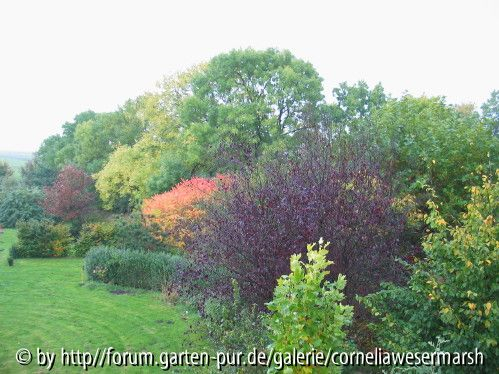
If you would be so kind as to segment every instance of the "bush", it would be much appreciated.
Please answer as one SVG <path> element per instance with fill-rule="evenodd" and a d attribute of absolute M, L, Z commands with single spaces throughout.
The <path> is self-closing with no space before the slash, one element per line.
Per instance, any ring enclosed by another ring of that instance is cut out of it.
<path fill-rule="evenodd" d="M 164 253 L 157 253 L 117 249 L 102 246 L 91 249 L 85 257 L 84 266 L 88 278 L 92 280 L 115 284 L 123 286 L 155 290 L 161 290 L 162 286 L 170 283 L 174 281 L 177 273 L 186 266 L 186 259 L 181 256 Z"/>
<path fill-rule="evenodd" d="M 70 227 L 65 224 L 55 224 L 46 220 L 29 220 L 27 221 L 18 221 L 16 228 L 18 231 L 18 243 L 14 250 L 16 257 L 56 257 L 65 256 L 73 240 L 70 234 Z"/>
<path fill-rule="evenodd" d="M 14 264 L 14 258 L 12 257 L 8 257 L 7 262 L 8 260 L 8 265 L 11 266 L 15 265 Z"/>
<path fill-rule="evenodd" d="M 498 312 L 499 289 L 497 279 L 499 272 L 499 232 L 496 218 L 499 212 L 499 185 L 483 177 L 483 187 L 471 187 L 471 201 L 467 206 L 467 212 L 463 214 L 460 224 L 454 227 L 448 225 L 440 213 L 436 204 L 429 202 L 430 212 L 426 220 L 434 231 L 426 236 L 423 247 L 427 258 L 411 266 L 412 274 L 407 285 L 403 288 L 388 284 L 380 291 L 362 299 L 376 317 L 380 317 L 380 322 L 374 328 L 383 346 L 396 351 L 429 349 L 427 341 L 434 341 L 439 336 L 449 341 L 447 351 L 472 351 L 476 348 L 485 354 L 490 371 L 494 373 L 498 363 L 497 339 L 499 335 Z"/>
<path fill-rule="evenodd" d="M 218 350 L 244 352 L 248 352 L 256 348 L 261 351 L 267 346 L 268 340 L 266 329 L 263 320 L 263 316 L 255 305 L 250 306 L 243 303 L 240 297 L 240 291 L 236 281 L 232 280 L 233 292 L 233 296 L 232 300 L 209 299 L 205 303 L 203 312 L 198 324 L 198 331 L 209 338 Z"/>
<path fill-rule="evenodd" d="M 400 237 L 403 226 L 403 217 L 392 210 L 393 199 L 389 186 L 376 170 L 376 164 L 367 159 L 355 158 L 350 154 L 347 159 L 334 155 L 332 146 L 321 141 L 304 145 L 297 154 L 283 154 L 256 167 L 250 168 L 233 177 L 223 191 L 218 191 L 210 203 L 203 207 L 206 213 L 191 229 L 195 233 L 185 248 L 191 253 L 201 277 L 222 268 L 228 276 L 208 291 L 206 295 L 227 297 L 231 295 L 230 278 L 236 279 L 241 288 L 241 296 L 245 301 L 262 306 L 271 299 L 278 277 L 289 272 L 289 258 L 291 254 L 304 252 L 306 245 L 321 236 L 335 245 L 335 249 L 328 256 L 334 263 L 331 272 L 334 277 L 341 273 L 347 275 L 349 282 L 345 291 L 349 302 L 354 302 L 356 294 L 366 294 L 378 289 L 380 281 L 400 278 L 400 268 L 393 258 L 403 252 Z M 194 270 L 189 276 L 198 276 Z"/>
<path fill-rule="evenodd" d="M 325 353 L 330 349 L 334 351 L 345 351 L 347 347 L 344 327 L 351 323 L 354 308 L 340 304 L 344 298 L 342 291 L 347 283 L 343 275 L 339 275 L 336 281 L 332 283 L 324 279 L 330 273 L 325 269 L 333 263 L 326 260 L 328 242 L 324 247 L 320 240 L 318 250 L 314 249 L 315 245 L 307 245 L 307 263 L 300 261 L 301 254 L 292 255 L 290 262 L 291 273 L 281 277 L 275 290 L 273 300 L 267 304 L 269 309 L 272 313 L 268 321 L 270 331 L 271 347 L 277 352 L 291 352 L 295 349 L 300 352 L 311 352 L 316 351 Z"/>
<path fill-rule="evenodd" d="M 0 224 L 8 228 L 13 228 L 18 220 L 39 219 L 43 219 L 45 216 L 43 210 L 39 205 L 43 196 L 41 192 L 37 189 L 19 188 L 20 189 L 15 189 L 5 192 L 0 200 Z"/>
<path fill-rule="evenodd" d="M 185 240 L 191 237 L 192 233 L 186 227 L 186 222 L 192 222 L 198 220 L 204 212 L 196 204 L 207 199 L 217 188 L 217 184 L 215 180 L 196 177 L 182 182 L 169 191 L 152 197 L 144 201 L 143 206 L 143 213 L 149 225 L 156 224 L 161 232 L 160 236 L 166 237 L 166 242 L 170 245 L 180 248 L 185 247 Z"/>
<path fill-rule="evenodd" d="M 169 249 L 166 245 L 152 234 L 150 230 L 154 231 L 154 228 L 147 227 L 142 216 L 137 211 L 127 216 L 120 216 L 114 220 L 115 226 L 115 232 L 112 246 L 119 248 L 126 248 L 132 250 L 136 250 L 159 251 Z"/>
<path fill-rule="evenodd" d="M 72 254 L 76 256 L 84 256 L 92 247 L 101 246 L 107 246 L 119 248 L 126 248 L 132 250 L 144 250 L 153 251 L 166 249 L 166 246 L 152 235 L 148 228 L 145 227 L 140 214 L 133 213 L 128 216 L 121 216 L 112 220 L 99 222 L 89 223 L 83 225 L 78 239 L 72 247 Z"/>
<path fill-rule="evenodd" d="M 112 245 L 114 241 L 114 237 L 116 233 L 116 224 L 112 221 L 107 221 L 105 222 L 88 223 L 83 225 L 76 243 L 71 247 L 71 254 L 82 258 L 92 247 Z"/>

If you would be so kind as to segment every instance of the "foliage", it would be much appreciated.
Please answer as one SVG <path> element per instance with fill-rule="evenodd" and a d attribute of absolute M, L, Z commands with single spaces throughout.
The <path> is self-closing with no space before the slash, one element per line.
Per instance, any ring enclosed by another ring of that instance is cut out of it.
<path fill-rule="evenodd" d="M 436 202 L 442 204 L 442 213 L 447 220 L 454 221 L 466 206 L 466 195 L 465 186 L 480 183 L 479 176 L 475 173 L 482 164 L 486 172 L 493 172 L 498 165 L 499 139 L 492 136 L 491 130 L 486 126 L 472 113 L 462 112 L 447 104 L 440 98 L 413 97 L 408 95 L 398 100 L 391 100 L 372 115 L 373 125 L 366 129 L 372 130 L 371 138 L 383 152 L 389 166 L 395 173 L 393 180 L 402 194 L 415 194 L 423 209 L 428 196 L 426 191 L 429 185 L 436 193 Z"/>
<path fill-rule="evenodd" d="M 73 239 L 70 234 L 70 229 L 68 225 L 62 224 L 55 224 L 46 220 L 37 220 L 32 219 L 25 221 L 18 221 L 16 228 L 18 232 L 18 241 L 14 254 L 16 258 L 37 257 L 58 257 L 65 256 Z"/>
<path fill-rule="evenodd" d="M 98 246 L 105 246 L 112 245 L 114 237 L 116 233 L 116 227 L 114 221 L 104 221 L 106 222 L 85 223 L 81 228 L 78 239 L 71 248 L 71 254 L 78 257 L 82 257 L 92 248 Z"/>
<path fill-rule="evenodd" d="M 116 112 L 96 114 L 94 118 L 78 124 L 74 132 L 73 146 L 74 150 L 74 160 L 68 160 L 65 162 L 73 162 L 77 165 L 83 168 L 89 173 L 95 173 L 102 169 L 112 152 L 119 146 L 132 145 L 138 141 L 144 130 L 145 125 L 136 113 L 140 107 L 140 99 L 134 101 L 130 100 Z"/>
<path fill-rule="evenodd" d="M 76 256 L 84 256 L 92 247 L 99 246 L 108 246 L 133 250 L 145 250 L 149 251 L 162 250 L 166 249 L 163 243 L 153 236 L 149 230 L 145 227 L 141 216 L 134 213 L 128 216 L 118 216 L 115 218 L 107 221 L 88 223 L 83 225 L 77 241 L 72 247 L 72 254 Z"/>
<path fill-rule="evenodd" d="M 145 220 L 137 211 L 127 216 L 119 216 L 114 220 L 116 229 L 113 242 L 113 246 L 120 248 L 126 248 L 132 250 L 156 251 L 168 249 L 161 241 L 157 239 L 145 225 Z"/>
<path fill-rule="evenodd" d="M 182 269 L 187 264 L 186 259 L 181 256 L 166 253 L 154 252 L 135 251 L 123 249 L 116 249 L 102 246 L 93 248 L 86 254 L 84 268 L 89 279 L 124 286 L 155 290 L 161 290 L 162 286 L 174 280 L 176 273 Z"/>
<path fill-rule="evenodd" d="M 147 182 L 147 192 L 152 195 L 157 195 L 163 192 L 171 190 L 174 186 L 184 180 L 190 179 L 193 175 L 194 170 L 189 166 L 190 162 L 185 160 L 185 155 L 182 155 L 180 151 L 174 148 L 162 152 L 162 153 L 158 162 L 158 166 L 156 171 Z M 197 162 L 197 158 L 190 161 Z"/>
<path fill-rule="evenodd" d="M 326 259 L 328 242 L 324 246 L 321 238 L 318 249 L 314 249 L 315 244 L 307 246 L 307 263 L 301 262 L 301 254 L 292 255 L 290 261 L 290 274 L 282 276 L 279 280 L 274 292 L 274 297 L 267 305 L 272 314 L 268 320 L 272 348 L 278 352 L 291 352 L 295 349 L 300 352 L 310 352 L 317 351 L 326 353 L 330 349 L 335 352 L 346 350 L 346 334 L 343 328 L 351 323 L 353 312 L 353 307 L 341 304 L 344 298 L 342 291 L 346 284 L 345 276 L 340 274 L 335 282 L 329 282 L 325 277 L 330 273 L 326 269 L 334 263 Z M 309 368 L 295 368 L 295 372 L 311 372 Z"/>
<path fill-rule="evenodd" d="M 370 120 L 371 115 L 375 110 L 380 108 L 386 103 L 387 99 L 382 86 L 378 84 L 371 90 L 364 81 L 360 81 L 355 84 L 350 86 L 345 82 L 341 83 L 338 87 L 334 88 L 332 93 L 335 101 L 331 106 L 331 120 L 333 123 L 333 130 L 339 134 L 346 131 L 351 132 L 360 132 L 364 131 L 367 124 L 366 121 Z"/>
<path fill-rule="evenodd" d="M 376 170 L 376 164 L 368 159 L 363 159 L 352 151 L 346 159 L 333 154 L 334 146 L 317 139 L 312 139 L 295 154 L 285 153 L 256 167 L 252 167 L 231 178 L 230 183 L 204 208 L 206 213 L 193 229 L 195 233 L 187 243 L 186 249 L 191 252 L 201 276 L 221 268 L 241 286 L 243 300 L 262 305 L 271 299 L 277 278 L 289 271 L 289 258 L 291 254 L 303 252 L 306 245 L 317 237 L 323 237 L 335 244 L 335 251 L 329 254 L 334 263 L 332 272 L 335 276 L 340 273 L 345 274 L 350 279 L 345 292 L 350 302 L 356 294 L 366 294 L 376 289 L 382 280 L 392 279 L 401 276 L 393 257 L 403 254 L 403 243 L 399 242 L 403 218 L 392 210 L 392 196 L 389 186 Z M 205 292 L 227 295 L 231 292 L 225 279 Z"/>
<path fill-rule="evenodd" d="M 203 214 L 203 210 L 197 206 L 198 203 L 207 199 L 217 188 L 217 184 L 216 180 L 196 177 L 186 181 L 181 182 L 169 191 L 152 197 L 144 201 L 142 211 L 148 225 L 156 225 L 166 239 L 167 244 L 180 248 L 184 248 L 186 240 L 192 237 L 192 233 L 186 228 L 188 223 L 192 223 L 198 221 Z M 218 176 L 217 179 L 221 180 L 222 176 Z"/>
<path fill-rule="evenodd" d="M 33 189 L 25 187 L 19 187 L 21 188 L 9 189 L 3 193 L 0 202 L 0 224 L 10 228 L 15 227 L 17 220 L 37 219 L 41 219 L 45 216 L 43 210 L 40 205 L 43 195 L 38 189 Z"/>
<path fill-rule="evenodd" d="M 82 170 L 72 165 L 66 165 L 59 173 L 53 185 L 45 189 L 45 198 L 43 202 L 43 206 L 46 212 L 67 222 L 80 219 L 90 212 L 94 206 L 95 202 L 95 194 L 91 189 L 93 182 L 91 178 Z"/>
<path fill-rule="evenodd" d="M 209 338 L 217 349 L 229 352 L 249 352 L 256 348 L 261 351 L 266 347 L 268 338 L 261 314 L 256 305 L 248 306 L 243 303 L 240 296 L 240 290 L 235 280 L 232 281 L 233 292 L 233 296 L 231 300 L 210 299 L 205 302 L 202 316 L 197 325 L 199 331 Z"/>
<path fill-rule="evenodd" d="M 13 175 L 13 171 L 12 169 L 7 162 L 3 161 L 0 160 L 0 183 L 3 179 L 8 178 Z"/>
<path fill-rule="evenodd" d="M 499 90 L 495 90 L 491 93 L 491 97 L 481 106 L 482 111 L 483 119 L 485 123 L 492 131 L 492 132 L 496 137 L 499 136 Z"/>
<path fill-rule="evenodd" d="M 124 146 L 118 148 L 111 156 L 108 162 L 101 171 L 94 175 L 96 179 L 96 188 L 103 203 L 104 209 L 126 212 L 137 206 L 147 195 L 147 184 L 149 179 L 157 171 L 157 163 L 160 152 L 160 146 L 154 142 L 146 142 L 144 139 L 132 147 Z"/>
<path fill-rule="evenodd" d="M 35 159 L 29 161 L 22 167 L 21 172 L 21 176 L 24 184 L 31 187 L 44 187 L 48 186 L 53 183 L 57 175 L 57 170 L 52 168 L 48 166 L 38 159 L 37 159 L 35 155 Z"/>
<path fill-rule="evenodd" d="M 191 91 L 190 83 L 193 76 L 201 71 L 202 67 L 198 66 L 178 74 L 165 78 L 161 84 L 157 93 L 147 93 L 138 98 L 135 102 L 135 116 L 141 119 L 143 130 L 141 137 L 134 142 L 129 141 L 117 146 L 102 169 L 96 173 L 97 187 L 106 209 L 121 212 L 127 212 L 138 206 L 143 199 L 157 193 L 164 192 L 180 181 L 182 177 L 190 177 L 191 175 L 181 171 L 187 161 L 186 152 L 183 146 L 183 136 L 180 131 L 181 127 L 178 110 L 180 103 Z M 174 162 L 176 155 L 180 155 L 181 162 Z"/>
<path fill-rule="evenodd" d="M 190 164 L 188 168 L 210 174 L 214 172 L 213 162 L 217 157 L 220 147 L 233 144 L 244 149 L 248 148 L 258 156 L 268 146 L 274 142 L 284 140 L 289 144 L 302 133 L 315 126 L 314 117 L 323 100 L 321 79 L 311 64 L 294 57 L 290 52 L 271 49 L 260 51 L 246 49 L 233 51 L 215 56 L 200 74 L 195 75 L 192 81 L 192 95 L 183 100 L 180 111 L 182 123 L 186 128 L 183 136 L 185 153 Z"/>
<path fill-rule="evenodd" d="M 485 354 L 491 368 L 497 368 L 497 337 L 499 333 L 498 314 L 499 289 L 497 279 L 499 259 L 498 225 L 496 221 L 499 211 L 499 186 L 495 177 L 493 182 L 484 177 L 482 187 L 471 187 L 471 200 L 467 206 L 467 212 L 463 214 L 459 225 L 454 227 L 447 224 L 434 202 L 429 202 L 430 211 L 426 220 L 433 231 L 427 235 L 423 244 L 426 258 L 411 266 L 412 274 L 407 286 L 401 287 L 386 285 L 382 291 L 364 298 L 364 302 L 380 320 L 379 325 L 375 326 L 382 343 L 386 348 L 400 351 L 404 350 L 425 349 L 428 341 L 435 340 L 436 336 L 449 340 L 449 351 L 471 351 L 476 348 Z"/>

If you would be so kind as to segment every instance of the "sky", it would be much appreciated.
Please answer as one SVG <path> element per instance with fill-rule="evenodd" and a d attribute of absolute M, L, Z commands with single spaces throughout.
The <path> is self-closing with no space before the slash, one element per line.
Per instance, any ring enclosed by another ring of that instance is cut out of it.
<path fill-rule="evenodd" d="M 46 137 L 60 132 L 62 124 L 80 112 L 91 109 L 98 112 L 114 110 L 128 99 L 155 89 L 155 85 L 162 77 L 182 70 L 229 50 L 250 47 L 257 49 L 273 48 L 288 49 L 296 56 L 312 63 L 323 79 L 326 98 L 331 98 L 331 90 L 344 80 L 350 83 L 364 80 L 371 86 L 379 82 L 395 97 L 407 92 L 414 95 L 445 96 L 450 104 L 473 103 L 479 106 L 488 98 L 492 90 L 499 89 L 499 0 L 444 1 L 405 0 L 350 1 L 204 0 L 125 1 L 102 0 L 42 1 L 2 0 L 0 4 L 0 150 L 19 151 L 35 151 Z"/>

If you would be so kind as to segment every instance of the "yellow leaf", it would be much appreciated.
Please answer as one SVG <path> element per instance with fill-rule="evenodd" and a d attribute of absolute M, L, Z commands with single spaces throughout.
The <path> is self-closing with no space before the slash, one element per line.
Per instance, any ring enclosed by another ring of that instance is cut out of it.
<path fill-rule="evenodd" d="M 487 317 L 490 313 L 490 309 L 491 311 L 492 306 L 491 302 L 487 302 L 485 305 L 485 314 Z"/>
<path fill-rule="evenodd" d="M 446 225 L 446 221 L 442 218 L 441 218 L 437 220 L 437 224 L 440 225 Z"/>
<path fill-rule="evenodd" d="M 485 225 L 492 225 L 492 224 L 494 220 L 492 216 L 493 215 L 490 215 L 483 221 Z"/>
<path fill-rule="evenodd" d="M 475 310 L 476 306 L 476 304 L 472 303 L 468 303 L 469 309 L 471 310 Z"/>

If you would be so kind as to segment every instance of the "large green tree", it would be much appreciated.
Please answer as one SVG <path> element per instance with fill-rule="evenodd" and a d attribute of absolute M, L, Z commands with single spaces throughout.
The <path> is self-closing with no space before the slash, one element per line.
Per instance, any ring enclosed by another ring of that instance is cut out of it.
<path fill-rule="evenodd" d="M 247 49 L 233 51 L 219 55 L 212 59 L 201 73 L 195 76 L 192 83 L 193 94 L 183 101 L 181 109 L 182 124 L 188 134 L 185 138 L 187 149 L 193 148 L 195 152 L 202 151 L 198 161 L 200 165 L 197 169 L 208 169 L 214 166 L 205 162 L 214 159 L 222 145 L 242 148 L 258 156 L 272 143 L 289 142 L 297 138 L 300 134 L 316 127 L 316 117 L 323 102 L 321 79 L 311 64 L 297 58 L 288 51 L 280 51 L 273 49 L 262 51 Z"/>

